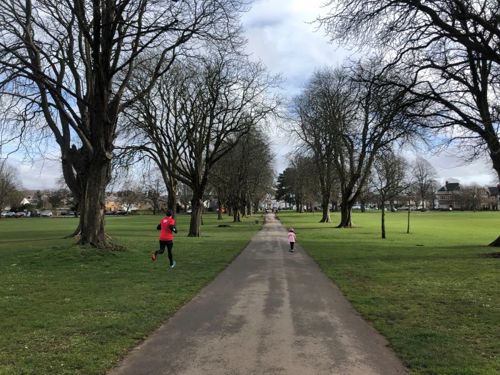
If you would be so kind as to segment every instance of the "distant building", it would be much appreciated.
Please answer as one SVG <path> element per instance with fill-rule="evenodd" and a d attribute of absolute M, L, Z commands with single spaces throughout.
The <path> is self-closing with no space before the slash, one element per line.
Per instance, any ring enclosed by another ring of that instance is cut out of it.
<path fill-rule="evenodd" d="M 32 207 L 46 208 L 51 205 L 48 202 L 48 191 L 28 190 L 23 190 L 22 193 L 24 197 L 20 203 L 21 206 L 31 205 Z"/>
<path fill-rule="evenodd" d="M 459 182 L 450 182 L 446 181 L 445 185 L 440 188 L 436 193 L 437 204 L 437 208 L 441 210 L 493 210 L 497 211 L 500 210 L 500 184 L 495 187 L 466 186 L 462 187 Z"/>
<path fill-rule="evenodd" d="M 461 189 L 459 182 L 450 182 L 446 181 L 444 186 L 439 189 L 436 193 L 436 197 L 438 202 L 438 209 L 445 210 L 462 209 L 460 197 L 460 193 Z"/>
<path fill-rule="evenodd" d="M 493 210 L 497 211 L 500 210 L 500 184 L 499 184 L 495 187 L 488 187 L 487 190 L 488 193 L 487 206 L 489 210 Z"/>

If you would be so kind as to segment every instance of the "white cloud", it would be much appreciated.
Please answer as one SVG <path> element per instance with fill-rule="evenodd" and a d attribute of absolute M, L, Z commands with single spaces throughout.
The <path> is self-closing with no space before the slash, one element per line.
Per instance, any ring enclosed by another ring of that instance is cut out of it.
<path fill-rule="evenodd" d="M 347 51 L 328 42 L 322 31 L 317 30 L 317 25 L 313 22 L 322 11 L 320 7 L 322 1 L 315 0 L 306 2 L 297 0 L 285 2 L 280 0 L 262 0 L 254 3 L 251 10 L 243 19 L 243 24 L 248 42 L 247 50 L 254 58 L 262 61 L 273 74 L 281 74 L 285 78 L 284 89 L 285 95 L 290 96 L 296 95 L 314 70 L 329 65 L 337 66 L 349 55 Z"/>
<path fill-rule="evenodd" d="M 495 186 L 497 182 L 495 179 L 495 173 L 490 162 L 486 157 L 480 158 L 472 162 L 466 162 L 462 159 L 448 152 L 444 152 L 440 154 L 432 156 L 426 159 L 437 169 L 440 182 L 444 184 L 447 181 L 456 180 L 464 185 L 474 184 Z"/>
<path fill-rule="evenodd" d="M 10 165 L 16 169 L 18 179 L 23 189 L 32 190 L 38 190 L 53 189 L 57 187 L 57 183 L 62 175 L 60 161 L 38 159 L 31 161 L 22 161 L 16 158 L 9 157 L 8 161 Z"/>
<path fill-rule="evenodd" d="M 458 182 L 464 185 L 478 184 L 481 185 L 495 186 L 498 182 L 490 160 L 486 155 L 478 158 L 472 161 L 465 161 L 464 158 L 459 156 L 460 152 L 456 147 L 450 146 L 449 148 L 438 152 L 427 151 L 420 150 L 416 151 L 407 149 L 402 152 L 403 156 L 412 164 L 417 156 L 425 159 L 433 166 L 437 173 L 437 179 L 439 183 L 443 185 L 446 181 L 451 182 Z"/>

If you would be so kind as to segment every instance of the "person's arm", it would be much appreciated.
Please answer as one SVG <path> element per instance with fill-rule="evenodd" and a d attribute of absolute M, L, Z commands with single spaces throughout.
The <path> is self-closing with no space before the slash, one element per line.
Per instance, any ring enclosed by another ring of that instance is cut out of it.
<path fill-rule="evenodd" d="M 161 224 L 158 224 L 156 229 L 159 230 L 161 230 Z"/>
<path fill-rule="evenodd" d="M 176 224 L 173 224 L 169 225 L 170 230 L 174 233 L 177 233 L 177 229 L 175 225 Z"/>

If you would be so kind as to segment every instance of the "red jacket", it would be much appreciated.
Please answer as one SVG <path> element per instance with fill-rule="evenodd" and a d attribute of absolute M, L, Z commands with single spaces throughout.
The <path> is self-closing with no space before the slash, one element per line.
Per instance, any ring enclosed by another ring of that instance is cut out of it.
<path fill-rule="evenodd" d="M 172 228 L 175 227 L 175 219 L 172 217 L 165 217 L 163 218 L 162 218 L 159 225 L 161 229 L 160 230 L 160 235 L 159 239 L 162 241 L 172 241 L 173 239 L 173 232 Z"/>

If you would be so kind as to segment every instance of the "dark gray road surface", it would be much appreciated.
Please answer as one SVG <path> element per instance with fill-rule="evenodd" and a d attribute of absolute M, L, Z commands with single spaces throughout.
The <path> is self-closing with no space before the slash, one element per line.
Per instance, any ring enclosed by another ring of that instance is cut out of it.
<path fill-rule="evenodd" d="M 235 374 L 279 374 L 316 375 L 323 374 L 362 375 L 379 374 L 384 375 L 405 374 L 406 370 L 390 349 L 386 348 L 386 340 L 360 317 L 343 296 L 338 289 L 299 246 L 295 253 L 289 253 L 286 232 L 282 225 L 269 214 L 266 224 L 237 259 L 195 298 L 124 359 L 110 374 L 114 375 L 123 374 L 169 374 Z"/>

